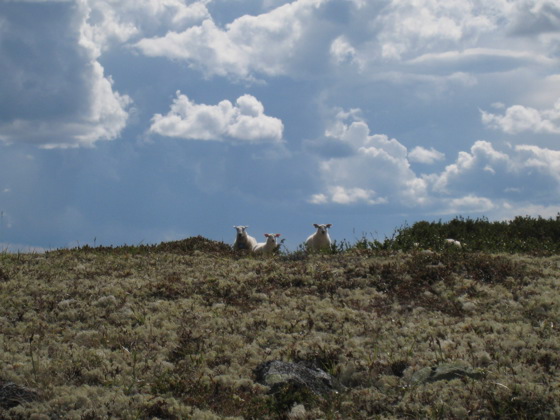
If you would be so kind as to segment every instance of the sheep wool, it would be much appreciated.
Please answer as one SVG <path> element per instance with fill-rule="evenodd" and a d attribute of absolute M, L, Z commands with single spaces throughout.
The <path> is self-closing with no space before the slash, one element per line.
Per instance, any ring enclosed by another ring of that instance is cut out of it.
<path fill-rule="evenodd" d="M 308 237 L 305 243 L 307 250 L 314 252 L 318 252 L 322 250 L 329 250 L 331 247 L 331 241 L 330 237 L 328 233 L 328 229 L 333 225 L 331 224 L 314 224 L 313 226 L 318 230 L 313 234 Z"/>
<path fill-rule="evenodd" d="M 234 226 L 237 232 L 235 241 L 233 245 L 233 250 L 236 251 L 244 250 L 252 252 L 257 244 L 257 240 L 253 237 L 249 235 L 246 230 L 249 226 Z"/>
<path fill-rule="evenodd" d="M 278 248 L 277 239 L 282 234 L 275 233 L 277 234 L 271 233 L 266 233 L 263 235 L 267 238 L 266 242 L 259 243 L 254 247 L 253 251 L 259 254 L 270 255 Z"/>

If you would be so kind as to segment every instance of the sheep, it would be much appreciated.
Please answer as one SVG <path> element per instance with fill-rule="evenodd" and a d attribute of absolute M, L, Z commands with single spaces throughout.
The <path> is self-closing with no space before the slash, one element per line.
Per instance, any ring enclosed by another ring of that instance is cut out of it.
<path fill-rule="evenodd" d="M 312 224 L 317 230 L 314 234 L 310 235 L 305 242 L 306 248 L 310 251 L 317 252 L 323 250 L 331 250 L 331 240 L 328 233 L 328 229 L 333 225 L 331 224 Z"/>
<path fill-rule="evenodd" d="M 449 238 L 448 238 L 444 240 L 444 245 L 449 246 L 457 247 L 458 248 L 462 248 L 462 243 L 457 240 Z"/>
<path fill-rule="evenodd" d="M 267 238 L 266 242 L 258 243 L 253 249 L 254 252 L 258 254 L 270 255 L 278 248 L 277 239 L 281 234 L 275 233 L 268 234 L 266 233 L 263 235 Z"/>
<path fill-rule="evenodd" d="M 234 226 L 237 232 L 236 239 L 233 245 L 233 251 L 247 250 L 252 252 L 257 244 L 257 240 L 253 237 L 247 234 L 246 230 L 249 226 Z"/>

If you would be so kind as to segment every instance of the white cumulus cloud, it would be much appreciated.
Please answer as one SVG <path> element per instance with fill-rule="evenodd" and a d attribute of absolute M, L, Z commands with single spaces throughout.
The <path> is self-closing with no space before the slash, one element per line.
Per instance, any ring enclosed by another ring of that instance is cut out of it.
<path fill-rule="evenodd" d="M 515 105 L 506 109 L 504 114 L 495 114 L 484 111 L 481 111 L 482 118 L 482 122 L 490 128 L 500 130 L 509 134 L 517 134 L 523 132 L 527 132 L 557 134 L 560 133 L 560 100 L 558 100 L 552 109 L 540 110 L 534 108 L 521 105 Z"/>
<path fill-rule="evenodd" d="M 430 163 L 446 158 L 439 151 L 418 146 L 409 152 L 399 141 L 380 134 L 371 135 L 368 124 L 359 118 L 359 111 L 341 112 L 326 132 L 326 137 L 332 136 L 348 146 L 349 152 L 318 160 L 318 168 L 323 184 L 323 189 L 309 197 L 308 201 L 317 205 L 338 203 L 347 205 L 364 204 L 384 204 L 392 208 L 414 208 L 437 214 L 501 214 L 515 209 L 550 205 L 551 195 L 560 194 L 560 151 L 532 145 L 518 145 L 499 150 L 491 141 L 477 140 L 468 150 L 459 152 L 455 161 L 449 164 L 440 172 L 418 175 L 410 167 L 410 161 Z"/>
<path fill-rule="evenodd" d="M 216 105 L 197 104 L 177 90 L 176 96 L 167 115 L 157 114 L 153 116 L 149 132 L 163 136 L 180 138 L 192 140 L 209 140 L 222 141 L 228 139 L 238 140 L 246 142 L 258 142 L 267 141 L 282 142 L 283 125 L 280 119 L 265 115 L 263 104 L 253 96 L 247 94 L 238 98 L 234 105 L 228 100 L 224 100 Z"/>
<path fill-rule="evenodd" d="M 466 213 L 486 213 L 496 208 L 496 204 L 490 199 L 485 197 L 481 197 L 471 194 L 470 194 L 463 197 L 455 198 L 448 200 L 447 205 L 446 212 L 459 214 Z"/>
<path fill-rule="evenodd" d="M 420 204 L 425 200 L 426 188 L 426 183 L 415 175 L 411 169 L 407 156 L 407 149 L 397 140 L 382 134 L 371 135 L 369 125 L 358 117 L 358 110 L 353 110 L 349 112 L 339 112 L 330 128 L 325 133 L 327 138 L 333 137 L 340 142 L 347 145 L 352 152 L 343 156 L 334 157 L 320 162 L 319 169 L 325 184 L 325 191 L 312 196 L 310 201 L 317 204 L 332 202 L 342 204 L 352 204 L 356 202 L 361 202 L 369 204 L 383 204 L 391 202 L 405 203 L 407 205 Z"/>
<path fill-rule="evenodd" d="M 476 196 L 493 197 L 497 199 L 520 200 L 527 200 L 539 205 L 550 199 L 551 194 L 558 194 L 560 190 L 560 151 L 543 148 L 533 145 L 519 145 L 503 151 L 498 151 L 489 141 L 476 141 L 468 152 L 464 151 L 460 152 L 455 163 L 449 165 L 440 174 L 433 174 L 427 177 L 432 191 L 435 195 L 448 196 Z"/>
<path fill-rule="evenodd" d="M 515 30 L 517 23 L 529 14 L 552 29 L 557 9 L 551 1 L 538 1 L 548 5 L 529 9 L 514 2 L 506 0 L 440 1 L 431 0 L 366 2 L 359 0 L 297 0 L 290 2 L 269 2 L 260 8 L 266 12 L 254 15 L 231 15 L 231 22 L 224 25 L 213 17 L 206 6 L 209 1 L 192 2 L 180 8 L 178 0 L 166 0 L 167 14 L 159 10 L 154 15 L 165 17 L 174 9 L 191 19 L 181 25 L 169 25 L 165 34 L 147 30 L 150 25 L 127 20 L 121 15 L 106 18 L 108 31 L 101 24 L 99 33 L 128 33 L 131 27 L 136 31 L 132 42 L 135 49 L 145 55 L 184 61 L 207 77 L 220 76 L 246 80 L 282 76 L 299 78 L 303 75 L 332 74 L 364 78 L 405 75 L 423 77 L 449 75 L 461 75 L 461 81 L 471 85 L 476 82 L 472 75 L 507 71 L 534 66 L 552 68 L 558 65 L 557 39 L 535 40 L 532 31 Z M 508 42 L 507 37 L 513 34 L 527 38 L 527 44 Z M 142 0 L 140 4 L 146 12 L 154 0 Z M 109 0 L 94 0 L 101 3 Z"/>
<path fill-rule="evenodd" d="M 497 1 L 450 1 L 442 2 L 430 0 L 419 0 L 412 2 L 392 1 L 376 19 L 376 23 L 383 29 L 379 36 L 381 56 L 386 59 L 404 59 L 417 56 L 418 52 L 439 51 L 463 44 L 468 46 L 480 36 L 493 30 L 496 26 L 499 19 L 503 13 L 498 11 L 499 6 L 506 7 L 505 2 Z"/>
<path fill-rule="evenodd" d="M 330 53 L 331 57 L 337 64 L 341 64 L 345 63 L 357 65 L 359 69 L 362 69 L 363 65 L 362 59 L 360 59 L 356 50 L 350 43 L 346 38 L 346 37 L 342 35 L 336 38 L 331 44 L 330 49 Z"/>
<path fill-rule="evenodd" d="M 107 49 L 111 43 L 123 43 L 135 39 L 153 35 L 173 29 L 180 30 L 199 23 L 210 16 L 206 5 L 210 0 L 202 0 L 196 1 L 186 0 L 122 0 L 117 2 L 110 0 L 87 0 L 87 25 L 83 30 L 96 48 L 103 50 Z"/>
<path fill-rule="evenodd" d="M 373 205 L 378 204 L 383 204 L 387 202 L 386 197 L 377 197 L 375 191 L 356 187 L 354 188 L 348 188 L 341 186 L 330 186 L 327 193 L 321 193 L 312 195 L 308 202 L 315 204 L 325 204 L 329 203 L 342 204 L 344 205 L 362 203 Z"/>
<path fill-rule="evenodd" d="M 421 163 L 426 164 L 432 164 L 437 161 L 441 161 L 441 160 L 445 159 L 445 155 L 438 151 L 433 148 L 428 149 L 421 146 L 416 146 L 408 153 L 408 157 L 409 161 Z"/>
<path fill-rule="evenodd" d="M 239 17 L 222 29 L 210 18 L 206 19 L 199 25 L 190 27 L 183 31 L 170 31 L 165 35 L 160 37 L 144 38 L 135 44 L 136 48 L 148 56 L 162 56 L 173 59 L 185 60 L 193 67 L 201 70 L 207 75 L 231 76 L 251 79 L 254 72 L 272 76 L 287 74 L 291 61 L 304 44 L 305 33 L 313 26 L 309 21 L 314 11 L 323 2 L 319 0 L 299 0 L 279 7 L 257 16 L 247 15 Z"/>

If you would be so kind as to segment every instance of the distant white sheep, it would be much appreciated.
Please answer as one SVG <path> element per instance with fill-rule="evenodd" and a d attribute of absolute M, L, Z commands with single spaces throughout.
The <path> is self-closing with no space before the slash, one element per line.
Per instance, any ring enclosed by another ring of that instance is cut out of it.
<path fill-rule="evenodd" d="M 268 234 L 266 233 L 263 235 L 267 238 L 265 242 L 257 244 L 253 249 L 254 252 L 258 254 L 271 255 L 279 246 L 277 242 L 277 238 L 282 235 L 277 233 L 276 234 L 272 233 Z"/>
<path fill-rule="evenodd" d="M 246 230 L 249 226 L 234 226 L 237 232 L 236 238 L 233 247 L 234 251 L 246 250 L 252 252 L 257 244 L 257 240 L 253 237 L 249 235 Z"/>
<path fill-rule="evenodd" d="M 323 250 L 330 250 L 331 246 L 331 240 L 328 233 L 328 229 L 333 225 L 331 224 L 314 224 L 313 226 L 318 229 L 316 232 L 308 237 L 305 243 L 306 248 L 310 251 L 317 252 Z"/>
<path fill-rule="evenodd" d="M 462 245 L 460 241 L 454 239 L 448 238 L 444 240 L 444 244 L 447 246 L 451 246 L 459 248 L 462 248 Z"/>

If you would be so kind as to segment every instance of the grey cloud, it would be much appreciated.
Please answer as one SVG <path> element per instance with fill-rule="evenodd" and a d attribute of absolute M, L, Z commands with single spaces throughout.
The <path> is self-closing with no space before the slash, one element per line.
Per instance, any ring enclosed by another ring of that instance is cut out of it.
<path fill-rule="evenodd" d="M 428 71 L 436 74 L 457 72 L 458 70 L 474 73 L 488 73 L 503 72 L 527 66 L 553 66 L 558 64 L 557 60 L 549 58 L 536 52 L 518 51 L 505 49 L 483 48 L 472 48 L 461 51 L 450 51 L 439 53 L 428 53 L 407 61 L 405 65 L 418 71 Z"/>
<path fill-rule="evenodd" d="M 560 32 L 560 4 L 555 0 L 544 0 L 539 2 L 527 1 L 522 1 L 517 3 L 517 7 L 514 14 L 510 28 L 510 33 L 514 35 L 531 36 L 548 33 L 555 33 Z"/>
<path fill-rule="evenodd" d="M 99 140 L 110 140 L 116 138 L 124 127 L 128 117 L 127 109 L 131 99 L 112 90 L 112 79 L 104 74 L 104 70 L 97 60 L 99 52 L 92 39 L 87 37 L 86 24 L 87 9 L 85 5 L 72 2 L 49 2 L 33 3 L 9 2 L 0 4 L 0 15 L 5 17 L 0 26 L 0 72 L 2 76 L 0 83 L 0 94 L 3 100 L 0 106 L 0 140 L 8 143 L 15 142 L 33 143 L 43 147 L 67 147 L 90 146 Z"/>
<path fill-rule="evenodd" d="M 4 17 L 0 29 L 0 75 L 0 90 L 2 98 L 0 105 L 0 121 L 7 122 L 16 119 L 55 118 L 62 116 L 76 116 L 83 112 L 86 102 L 82 99 L 88 95 L 87 86 L 83 81 L 84 51 L 79 45 L 79 27 L 76 23 L 74 7 L 69 3 L 43 3 L 39 4 L 27 3 L 0 3 L 0 16 Z"/>
<path fill-rule="evenodd" d="M 328 137 L 318 139 L 310 139 L 304 140 L 303 145 L 304 151 L 325 158 L 339 158 L 348 157 L 356 153 L 352 146 L 345 142 Z"/>

